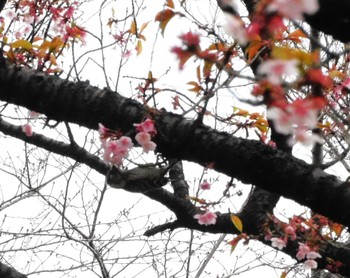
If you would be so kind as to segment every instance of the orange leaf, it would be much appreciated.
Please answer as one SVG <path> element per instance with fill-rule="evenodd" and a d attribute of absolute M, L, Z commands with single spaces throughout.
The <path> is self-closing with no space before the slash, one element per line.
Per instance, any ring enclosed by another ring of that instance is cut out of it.
<path fill-rule="evenodd" d="M 51 52 L 50 57 L 50 61 L 53 65 L 57 66 L 57 63 L 56 58 Z"/>
<path fill-rule="evenodd" d="M 243 225 L 239 217 L 235 215 L 232 214 L 231 216 L 231 220 L 234 225 L 237 229 L 239 231 L 242 233 L 243 227 Z"/>
<path fill-rule="evenodd" d="M 200 66 L 197 66 L 196 72 L 197 76 L 197 79 L 199 83 L 201 80 L 201 75 Z"/>
<path fill-rule="evenodd" d="M 340 236 L 342 231 L 343 231 L 343 227 L 342 225 L 337 223 L 333 223 L 330 228 L 331 228 L 331 229 L 337 236 L 338 237 Z"/>
<path fill-rule="evenodd" d="M 143 23 L 140 29 L 140 33 L 142 33 L 146 27 L 147 27 L 150 22 L 150 21 Z"/>
<path fill-rule="evenodd" d="M 174 8 L 175 7 L 173 1 L 171 0 L 167 0 L 166 6 L 171 7 L 169 8 Z"/>
<path fill-rule="evenodd" d="M 137 27 L 135 19 L 131 24 L 131 26 L 129 30 L 130 33 L 134 35 L 138 34 L 137 33 Z"/>
<path fill-rule="evenodd" d="M 303 30 L 297 29 L 296 30 L 289 34 L 287 37 L 289 39 L 296 42 L 301 42 L 300 38 L 305 38 L 309 37 L 302 31 Z"/>
<path fill-rule="evenodd" d="M 175 12 L 169 9 L 167 9 L 158 13 L 155 18 L 155 21 L 159 21 L 160 23 L 160 29 L 162 30 L 162 34 L 164 37 L 164 32 L 166 27 L 170 20 L 174 17 L 175 13 Z"/>
<path fill-rule="evenodd" d="M 199 93 L 202 88 L 201 87 L 198 83 L 194 81 L 191 81 L 186 84 L 191 85 L 194 87 L 190 89 L 188 90 L 194 92 Z"/>
<path fill-rule="evenodd" d="M 18 40 L 10 44 L 11 47 L 14 48 L 20 48 L 28 50 L 31 50 L 33 48 L 31 43 L 29 41 L 21 39 L 22 40 Z"/>
<path fill-rule="evenodd" d="M 223 52 L 227 51 L 228 47 L 227 44 L 220 42 L 219 43 L 215 43 L 211 44 L 208 48 L 208 50 L 217 50 Z"/>
<path fill-rule="evenodd" d="M 253 59 L 261 48 L 264 46 L 264 43 L 258 42 L 253 42 L 248 46 L 247 50 L 248 54 L 248 60 L 249 62 L 253 60 Z"/>
<path fill-rule="evenodd" d="M 296 49 L 292 49 L 287 47 L 279 47 L 275 46 L 272 48 L 271 55 L 272 57 L 278 59 L 287 60 L 296 59 L 308 66 L 318 62 L 319 58 L 319 52 L 317 51 L 311 52 L 311 53 L 304 51 Z"/>
<path fill-rule="evenodd" d="M 283 271 L 280 277 L 281 278 L 286 278 L 287 276 L 287 272 Z"/>

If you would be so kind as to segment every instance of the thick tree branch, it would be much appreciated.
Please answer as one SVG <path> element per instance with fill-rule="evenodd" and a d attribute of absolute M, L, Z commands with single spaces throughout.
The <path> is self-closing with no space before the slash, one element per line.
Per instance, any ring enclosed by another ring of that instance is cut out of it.
<path fill-rule="evenodd" d="M 350 187 L 347 183 L 343 183 L 337 178 L 311 166 L 306 163 L 287 154 L 255 141 L 232 137 L 230 134 L 217 131 L 203 125 L 199 125 L 180 116 L 163 111 L 152 115 L 156 122 L 158 134 L 155 140 L 158 146 L 157 151 L 170 158 L 192 161 L 204 166 L 210 163 L 214 163 L 214 169 L 227 175 L 238 179 L 247 184 L 253 184 L 268 191 L 290 198 L 309 207 L 313 210 L 349 227 L 350 225 Z M 117 93 L 106 89 L 102 90 L 85 83 L 66 81 L 53 76 L 47 76 L 28 69 L 20 68 L 10 65 L 3 65 L 0 69 L 0 100 L 20 105 L 47 115 L 51 119 L 76 123 L 89 128 L 97 129 L 99 121 L 111 129 L 119 129 L 124 133 L 134 130 L 133 123 L 141 122 L 148 114 L 147 108 L 135 101 L 122 97 Z"/>
<path fill-rule="evenodd" d="M 22 274 L 16 270 L 0 262 L 0 277 L 7 278 L 25 278 L 28 276 L 26 276 L 23 274 Z"/>

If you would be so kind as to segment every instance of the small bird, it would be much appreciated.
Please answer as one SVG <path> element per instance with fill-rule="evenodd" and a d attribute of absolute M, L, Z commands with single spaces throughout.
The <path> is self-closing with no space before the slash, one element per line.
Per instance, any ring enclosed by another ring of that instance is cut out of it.
<path fill-rule="evenodd" d="M 118 168 L 114 166 L 108 172 L 106 176 L 106 181 L 111 187 L 116 188 L 123 189 L 130 192 L 143 193 L 156 189 L 163 187 L 168 182 L 168 178 L 164 177 L 168 169 L 165 167 L 158 168 L 153 165 L 146 165 L 127 170 L 123 170 Z"/>

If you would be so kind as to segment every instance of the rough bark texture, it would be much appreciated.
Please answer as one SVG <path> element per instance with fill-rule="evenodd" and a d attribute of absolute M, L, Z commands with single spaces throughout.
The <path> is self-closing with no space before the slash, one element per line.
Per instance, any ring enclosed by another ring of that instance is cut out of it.
<path fill-rule="evenodd" d="M 158 146 L 157 150 L 167 157 L 192 161 L 202 165 L 214 163 L 214 169 L 238 179 L 247 184 L 253 184 L 268 191 L 290 198 L 328 217 L 350 227 L 350 187 L 347 183 L 343 183 L 334 176 L 327 174 L 321 170 L 316 169 L 284 152 L 273 149 L 259 142 L 234 137 L 227 133 L 218 131 L 168 112 L 163 111 L 153 115 L 156 120 L 158 134 L 155 140 Z M 0 69 L 0 99 L 5 101 L 23 106 L 46 115 L 51 119 L 75 123 L 96 130 L 99 122 L 113 129 L 120 129 L 125 133 L 134 130 L 133 124 L 141 121 L 147 114 L 147 109 L 135 101 L 127 99 L 112 91 L 99 89 L 86 83 L 75 83 L 37 73 L 32 70 L 3 65 Z"/>

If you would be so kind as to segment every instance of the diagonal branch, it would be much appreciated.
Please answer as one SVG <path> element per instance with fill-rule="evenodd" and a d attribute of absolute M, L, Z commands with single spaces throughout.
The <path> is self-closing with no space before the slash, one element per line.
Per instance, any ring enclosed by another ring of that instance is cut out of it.
<path fill-rule="evenodd" d="M 214 163 L 214 169 L 227 175 L 238 179 L 247 184 L 253 184 L 263 189 L 289 198 L 309 207 L 313 210 L 349 227 L 350 225 L 350 186 L 342 182 L 337 178 L 311 166 L 301 160 L 256 141 L 236 138 L 227 133 L 217 131 L 208 127 L 186 119 L 179 115 L 162 111 L 151 114 L 156 123 L 158 133 L 155 139 L 157 146 L 157 151 L 169 158 L 192 161 L 204 166 L 210 163 Z M 137 102 L 123 97 L 118 94 L 107 89 L 102 90 L 83 82 L 76 83 L 45 75 L 26 68 L 19 68 L 12 65 L 2 65 L 0 69 L 0 100 L 20 105 L 44 114 L 50 119 L 75 123 L 95 130 L 100 122 L 112 129 L 119 129 L 124 133 L 134 130 L 133 123 L 140 122 L 152 113 Z"/>

